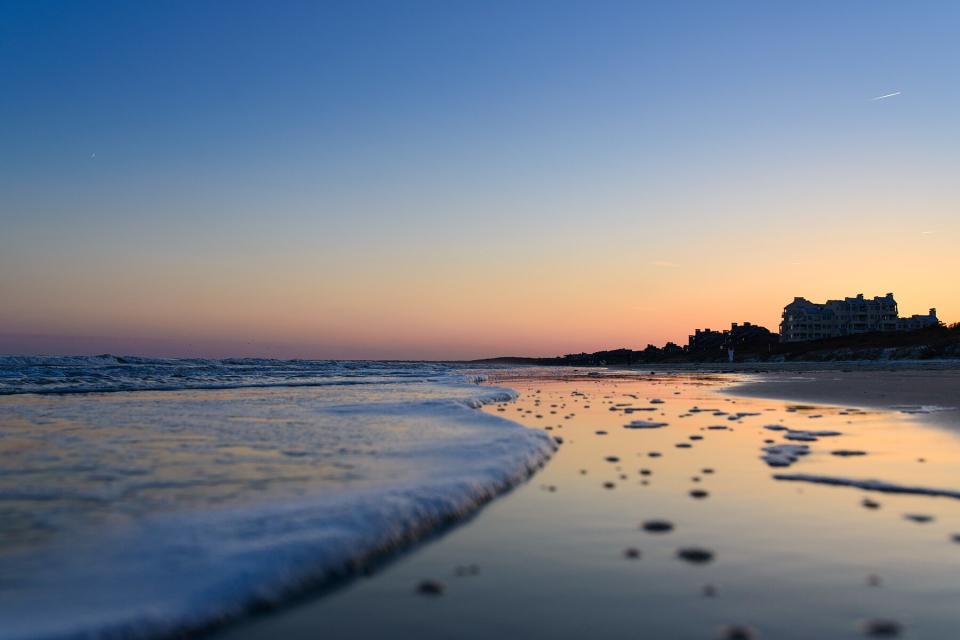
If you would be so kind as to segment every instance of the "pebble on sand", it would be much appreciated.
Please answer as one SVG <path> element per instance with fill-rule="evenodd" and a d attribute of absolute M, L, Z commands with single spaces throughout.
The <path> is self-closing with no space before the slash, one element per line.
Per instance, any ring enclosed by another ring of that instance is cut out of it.
<path fill-rule="evenodd" d="M 615 487 L 615 483 L 611 482 L 604 482 L 602 486 L 606 489 L 614 489 Z"/>
<path fill-rule="evenodd" d="M 640 420 L 635 420 L 623 426 L 624 428 L 631 429 L 653 429 L 665 427 L 669 423 L 663 422 Z"/>
<path fill-rule="evenodd" d="M 760 637 L 752 628 L 736 625 L 732 625 L 721 628 L 720 632 L 717 636 L 718 640 L 756 640 Z"/>
<path fill-rule="evenodd" d="M 862 506 L 869 509 L 877 509 L 880 507 L 880 503 L 877 502 L 868 498 L 864 498 L 862 502 Z"/>
<path fill-rule="evenodd" d="M 904 518 L 911 521 L 922 524 L 930 522 L 934 520 L 933 516 L 925 514 L 904 514 Z"/>
<path fill-rule="evenodd" d="M 674 529 L 674 525 L 670 521 L 659 519 L 652 520 L 648 520 L 643 522 L 641 526 L 644 531 L 655 533 L 666 533 L 671 531 Z"/>
<path fill-rule="evenodd" d="M 712 551 L 698 547 L 687 547 L 676 550 L 676 557 L 692 564 L 706 564 L 713 560 L 714 554 Z"/>
<path fill-rule="evenodd" d="M 420 582 L 416 588 L 416 592 L 421 595 L 438 596 L 443 594 L 445 590 L 445 585 L 441 582 L 434 580 L 427 579 Z"/>
<path fill-rule="evenodd" d="M 624 556 L 629 559 L 639 559 L 641 556 L 641 552 L 637 548 L 631 547 L 624 550 Z"/>
<path fill-rule="evenodd" d="M 698 499 L 702 499 L 708 497 L 709 493 L 704 490 L 697 489 L 689 491 L 689 495 L 693 498 Z"/>
<path fill-rule="evenodd" d="M 874 619 L 862 622 L 861 629 L 864 636 L 871 637 L 898 637 L 902 630 L 901 624 L 894 620 L 888 619 Z"/>

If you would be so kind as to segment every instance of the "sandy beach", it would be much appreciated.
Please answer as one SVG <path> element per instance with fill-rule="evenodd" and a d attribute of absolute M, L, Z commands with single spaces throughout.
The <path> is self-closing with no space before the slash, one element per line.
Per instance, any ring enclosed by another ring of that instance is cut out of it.
<path fill-rule="evenodd" d="M 529 481 L 446 534 L 351 581 L 343 589 L 228 628 L 219 637 L 238 639 L 419 637 L 426 638 L 550 637 L 749 638 L 807 639 L 873 637 L 954 638 L 960 564 L 960 446 L 955 411 L 912 412 L 952 406 L 958 375 L 948 370 L 732 374 L 672 373 L 537 374 L 515 369 L 490 378 L 491 383 L 517 389 L 520 399 L 483 409 L 549 432 L 563 442 L 557 455 Z"/>
<path fill-rule="evenodd" d="M 769 371 L 751 377 L 748 381 L 731 387 L 727 392 L 741 396 L 775 398 L 878 409 L 917 415 L 930 423 L 960 429 L 960 370 L 941 368 L 942 363 L 932 363 L 932 366 L 898 370 L 894 372 L 881 370 L 877 368 L 847 367 L 828 370 L 817 369 L 805 371 Z"/>

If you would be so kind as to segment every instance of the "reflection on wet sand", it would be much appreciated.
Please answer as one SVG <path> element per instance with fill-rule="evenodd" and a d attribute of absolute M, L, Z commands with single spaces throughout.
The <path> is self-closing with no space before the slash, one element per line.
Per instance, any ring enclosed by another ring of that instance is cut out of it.
<path fill-rule="evenodd" d="M 384 631 L 421 637 L 555 637 L 757 638 L 954 637 L 957 622 L 955 604 L 960 596 L 960 502 L 949 498 L 882 491 L 882 485 L 960 489 L 960 439 L 948 430 L 930 428 L 904 413 L 740 397 L 717 393 L 735 381 L 731 376 L 695 374 L 537 375 L 514 370 L 489 381 L 519 391 L 519 399 L 483 409 L 549 432 L 562 445 L 552 461 L 525 486 L 490 506 L 474 521 L 369 580 L 300 609 L 237 631 L 238 637 L 261 638 L 280 632 L 290 637 L 307 637 L 318 629 L 374 638 Z M 443 598 L 419 598 L 417 585 L 426 578 L 443 584 Z M 848 479 L 847 484 L 789 481 L 785 475 Z M 474 562 L 483 570 L 466 582 L 455 567 Z M 376 620 L 362 619 L 375 602 Z"/>

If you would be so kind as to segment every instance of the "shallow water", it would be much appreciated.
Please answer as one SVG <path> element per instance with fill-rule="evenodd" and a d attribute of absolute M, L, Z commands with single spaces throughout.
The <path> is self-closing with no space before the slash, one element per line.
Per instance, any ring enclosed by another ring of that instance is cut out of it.
<path fill-rule="evenodd" d="M 477 409 L 485 402 L 509 400 L 514 394 L 506 389 L 472 384 L 470 373 L 437 365 L 370 363 L 365 371 L 358 363 L 266 363 L 122 363 L 94 359 L 22 364 L 6 358 L 6 380 L 19 379 L 24 392 L 42 387 L 55 392 L 7 394 L 0 402 L 0 638 L 94 637 L 106 634 L 147 636 L 201 627 L 243 614 L 247 609 L 280 603 L 306 588 L 315 588 L 476 509 L 479 505 L 523 479 L 553 451 L 549 436 Z M 127 391 L 160 387 L 165 391 Z"/>
<path fill-rule="evenodd" d="M 775 474 L 794 473 L 850 479 L 872 479 L 915 487 L 960 490 L 960 442 L 955 433 L 930 427 L 905 414 L 736 397 L 717 393 L 735 378 L 699 375 L 530 377 L 523 371 L 493 379 L 520 392 L 518 401 L 488 406 L 485 411 L 545 429 L 564 440 L 558 454 L 532 481 L 486 508 L 477 519 L 372 577 L 315 602 L 253 621 L 224 634 L 234 638 L 366 637 L 480 638 L 493 637 L 597 637 L 720 638 L 725 624 L 751 627 L 759 638 L 863 638 L 870 620 L 890 619 L 899 625 L 901 638 L 955 638 L 960 620 L 960 545 L 951 538 L 960 531 L 960 500 L 774 479 Z M 762 458 L 762 447 L 789 443 L 809 445 L 810 452 L 788 467 L 770 467 Z M 764 429 L 767 425 L 842 433 L 806 442 L 786 439 L 787 431 Z M 414 590 L 422 579 L 440 580 L 446 587 L 442 596 L 425 597 Z M 677 557 L 687 547 L 712 552 L 711 561 L 695 564 Z M 640 525 L 650 519 L 665 519 L 675 526 L 669 533 L 649 533 Z M 661 429 L 625 429 L 633 419 L 667 422 Z M 864 451 L 860 456 L 832 455 L 839 450 Z M 911 515 L 931 516 L 931 521 L 917 522 Z M 692 497 L 690 491 L 707 491 L 706 497 Z M 759 414 L 730 419 L 735 413 Z M 476 564 L 476 573 L 461 569 Z"/>

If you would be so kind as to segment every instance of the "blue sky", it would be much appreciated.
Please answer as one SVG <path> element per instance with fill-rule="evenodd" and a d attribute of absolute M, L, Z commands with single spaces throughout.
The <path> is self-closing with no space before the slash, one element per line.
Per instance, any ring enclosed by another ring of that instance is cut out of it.
<path fill-rule="evenodd" d="M 795 295 L 881 294 L 892 288 L 917 312 L 934 305 L 960 318 L 960 291 L 934 275 L 955 267 L 959 126 L 960 6 L 955 3 L 484 3 L 446 2 L 256 3 L 0 2 L 0 225 L 0 352 L 43 349 L 43 338 L 85 337 L 82 350 L 102 345 L 136 350 L 161 337 L 168 352 L 250 352 L 368 357 L 488 355 L 505 350 L 576 350 L 681 338 L 696 324 L 749 320 L 775 322 L 779 307 Z M 592 315 L 551 329 L 521 301 L 533 298 L 544 314 L 596 305 L 615 292 L 643 301 L 635 317 Z M 718 266 L 740 295 L 718 309 L 714 281 L 699 283 L 696 274 Z M 929 271 L 888 271 L 880 255 L 911 264 L 924 260 Z M 807 276 L 787 277 L 812 255 L 816 263 Z M 506 304 L 518 309 L 509 323 L 491 310 Z M 651 317 L 651 298 L 675 311 Z M 849 249 L 860 239 L 879 250 Z M 883 102 L 871 97 L 901 91 Z"/>

